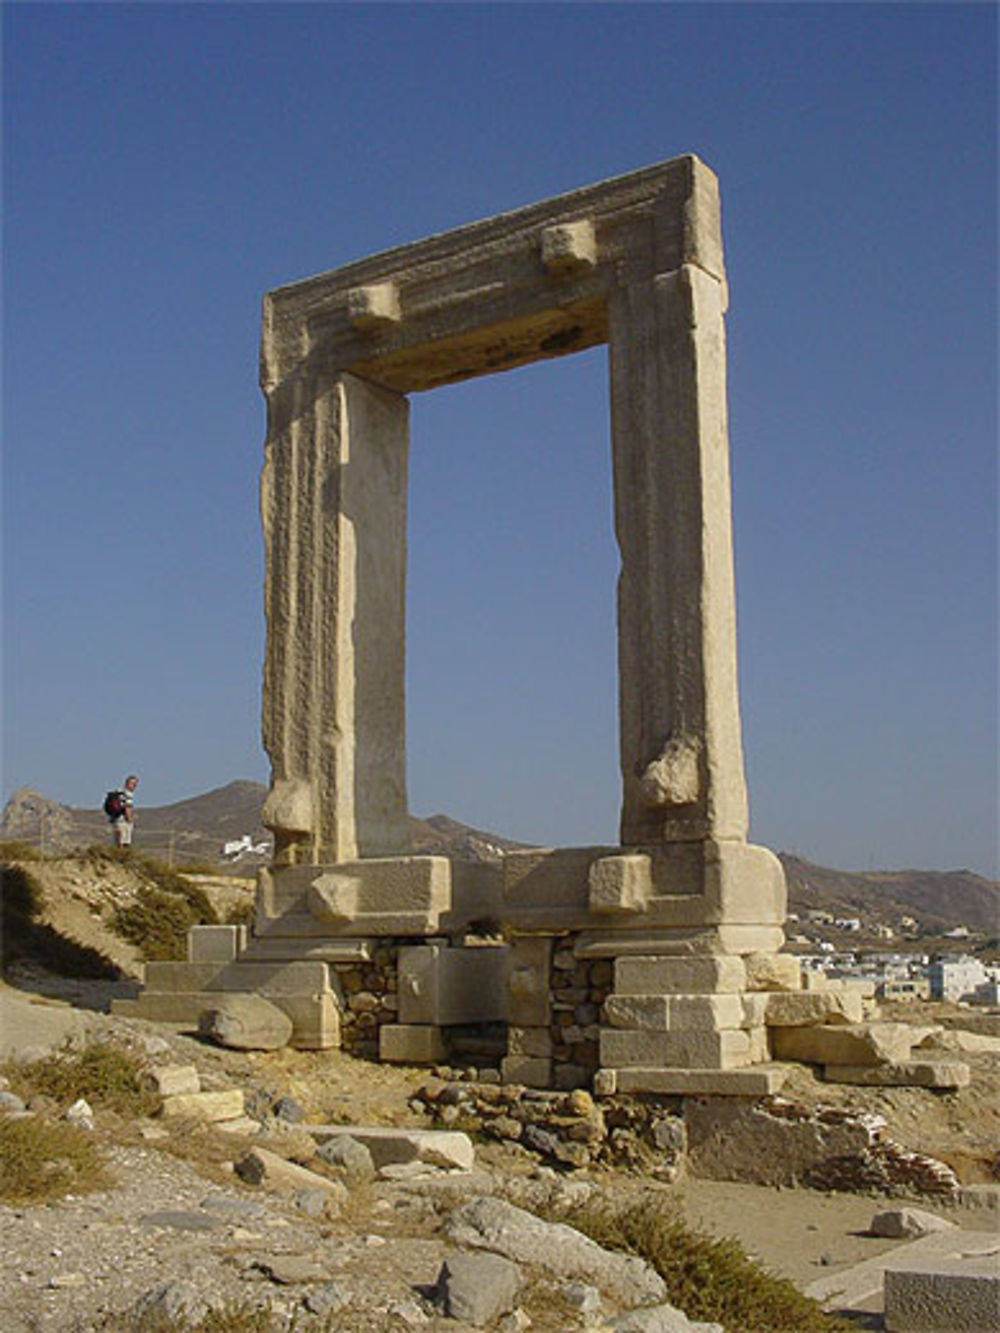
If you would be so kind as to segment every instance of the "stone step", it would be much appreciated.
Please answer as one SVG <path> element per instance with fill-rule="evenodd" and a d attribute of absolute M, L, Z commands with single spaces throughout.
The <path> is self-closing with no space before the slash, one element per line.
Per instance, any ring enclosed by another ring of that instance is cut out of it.
<path fill-rule="evenodd" d="M 636 1068 L 600 1070 L 595 1078 L 595 1089 L 600 1087 L 603 1092 L 648 1092 L 672 1095 L 757 1097 L 777 1093 L 791 1072 L 786 1065 L 762 1064 L 741 1069 Z"/>

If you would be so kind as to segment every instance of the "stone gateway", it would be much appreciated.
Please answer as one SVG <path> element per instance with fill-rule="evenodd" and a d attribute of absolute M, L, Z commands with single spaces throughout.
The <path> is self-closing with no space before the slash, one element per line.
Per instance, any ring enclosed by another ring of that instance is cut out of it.
<path fill-rule="evenodd" d="M 695 156 L 685 156 L 372 257 L 273 291 L 264 301 L 261 378 L 269 412 L 261 494 L 267 561 L 263 733 L 273 772 L 264 818 L 275 834 L 275 861 L 260 874 L 253 934 L 193 932 L 187 963 L 151 964 L 136 1012 L 188 1018 L 219 1004 L 219 991 L 255 992 L 288 1014 L 294 1043 L 417 1064 L 456 1059 L 469 1050 L 507 1082 L 568 1089 L 757 1097 L 780 1086 L 770 1035 L 819 1022 L 859 1025 L 861 1005 L 820 1004 L 802 989 L 798 965 L 783 954 L 786 884 L 776 856 L 750 844 L 738 700 L 724 333 L 727 300 L 717 179 Z M 620 555 L 618 622 L 621 812 L 619 845 L 518 850 L 482 865 L 410 854 L 405 776 L 405 624 L 408 395 L 605 343 L 609 353 L 615 526 Z M 470 928 L 486 919 L 503 927 L 487 940 Z"/>

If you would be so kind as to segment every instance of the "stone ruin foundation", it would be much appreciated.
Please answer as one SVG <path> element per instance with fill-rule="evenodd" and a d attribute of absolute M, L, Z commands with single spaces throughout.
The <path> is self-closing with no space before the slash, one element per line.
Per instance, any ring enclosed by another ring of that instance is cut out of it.
<path fill-rule="evenodd" d="M 782 867 L 771 851 L 749 844 L 737 682 L 724 330 L 727 299 L 716 176 L 694 156 L 685 156 L 375 256 L 271 292 L 264 301 L 261 374 L 269 418 L 261 492 L 267 560 L 263 733 L 273 772 L 263 817 L 275 836 L 274 863 L 260 873 L 253 928 L 194 928 L 187 963 L 149 963 L 143 996 L 115 1007 L 142 1016 L 193 1022 L 224 993 L 263 994 L 292 1019 L 292 1044 L 420 1065 L 460 1060 L 497 1070 L 506 1084 L 612 1093 L 767 1096 L 778 1091 L 784 1072 L 771 1053 L 797 1058 L 789 1029 L 854 1031 L 856 1043 L 805 1057 L 851 1068 L 885 1069 L 912 1054 L 865 1041 L 862 997 L 839 989 L 805 990 L 796 960 L 781 952 L 787 897 Z M 603 344 L 609 346 L 615 527 L 620 554 L 618 626 L 621 805 L 620 845 L 515 850 L 486 865 L 410 853 L 405 775 L 405 553 L 409 394 Z M 494 939 L 476 934 L 481 922 L 494 923 Z"/>

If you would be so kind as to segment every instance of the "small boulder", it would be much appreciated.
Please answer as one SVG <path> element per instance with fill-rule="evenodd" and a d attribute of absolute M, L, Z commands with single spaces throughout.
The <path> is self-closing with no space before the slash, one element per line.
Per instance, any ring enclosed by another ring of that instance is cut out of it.
<path fill-rule="evenodd" d="M 348 1135 L 343 1135 L 329 1140 L 317 1150 L 317 1155 L 329 1165 L 339 1168 L 348 1184 L 357 1184 L 372 1180 L 375 1174 L 375 1165 L 371 1152 L 365 1145 Z"/>
<path fill-rule="evenodd" d="M 437 1300 L 446 1315 L 477 1327 L 485 1327 L 514 1307 L 521 1285 L 520 1273 L 516 1264 L 500 1255 L 489 1253 L 470 1254 L 460 1253 L 449 1257 L 442 1266 L 436 1284 Z"/>
<path fill-rule="evenodd" d="M 217 1004 L 200 1013 L 198 1027 L 200 1033 L 223 1046 L 246 1050 L 273 1050 L 286 1046 L 292 1035 L 292 1021 L 284 1011 L 260 995 L 239 993 L 221 996 Z"/>
<path fill-rule="evenodd" d="M 912 1207 L 903 1207 L 878 1213 L 872 1219 L 869 1229 L 871 1235 L 887 1238 L 915 1238 L 935 1232 L 956 1229 L 957 1223 L 920 1209 Z"/>
<path fill-rule="evenodd" d="M 92 1131 L 95 1127 L 94 1113 L 88 1102 L 84 1098 L 79 1098 L 64 1112 L 63 1119 L 79 1128 Z"/>
<path fill-rule="evenodd" d="M 162 1283 L 143 1294 L 132 1308 L 131 1314 L 139 1321 L 167 1321 L 179 1323 L 198 1323 L 209 1313 L 210 1305 L 194 1282 L 175 1280 Z"/>

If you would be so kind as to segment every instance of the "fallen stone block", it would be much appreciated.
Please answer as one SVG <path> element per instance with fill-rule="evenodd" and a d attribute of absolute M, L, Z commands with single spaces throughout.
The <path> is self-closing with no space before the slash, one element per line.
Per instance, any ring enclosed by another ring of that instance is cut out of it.
<path fill-rule="evenodd" d="M 1000 1037 L 958 1029 L 939 1029 L 924 1037 L 918 1044 L 919 1049 L 932 1049 L 971 1054 L 1000 1054 Z"/>
<path fill-rule="evenodd" d="M 923 1036 L 923 1031 L 902 1023 L 869 1023 L 839 1026 L 827 1025 L 807 1027 L 775 1028 L 772 1032 L 772 1047 L 775 1058 L 825 1065 L 869 1066 L 900 1063 L 909 1059 L 912 1047 Z"/>
<path fill-rule="evenodd" d="M 200 1077 L 196 1067 L 192 1065 L 175 1065 L 149 1068 L 143 1071 L 140 1081 L 144 1087 L 157 1093 L 162 1097 L 193 1094 L 201 1091 Z"/>
<path fill-rule="evenodd" d="M 198 1026 L 200 1034 L 226 1047 L 247 1050 L 274 1050 L 287 1046 L 293 1031 L 292 1021 L 284 1011 L 258 994 L 234 994 L 222 997 L 199 1015 Z"/>
<path fill-rule="evenodd" d="M 161 1113 L 164 1118 L 189 1118 L 209 1122 L 236 1120 L 245 1114 L 244 1094 L 242 1089 L 230 1089 L 221 1091 L 200 1092 L 166 1097 L 163 1101 Z"/>
<path fill-rule="evenodd" d="M 348 1196 L 348 1190 L 342 1182 L 335 1181 L 294 1163 L 264 1148 L 254 1147 L 234 1165 L 235 1173 L 246 1182 L 276 1192 L 293 1192 L 305 1189 L 319 1189 L 324 1191 L 336 1202 L 344 1203 Z"/>
<path fill-rule="evenodd" d="M 869 1086 L 913 1086 L 935 1088 L 955 1088 L 968 1086 L 971 1080 L 971 1072 L 969 1066 L 957 1061 L 907 1060 L 892 1064 L 873 1066 L 829 1065 L 824 1068 L 824 1077 L 826 1081 Z"/>
<path fill-rule="evenodd" d="M 875 1214 L 869 1226 L 869 1233 L 874 1236 L 897 1239 L 901 1238 L 910 1239 L 940 1231 L 944 1231 L 957 1229 L 957 1224 L 921 1209 L 910 1207 L 902 1207 L 885 1211 Z"/>
<path fill-rule="evenodd" d="M 465 1133 L 445 1130 L 408 1130 L 383 1127 L 365 1127 L 349 1125 L 308 1125 L 308 1131 L 321 1146 L 346 1135 L 368 1149 L 376 1169 L 390 1164 L 419 1161 L 446 1168 L 470 1170 L 476 1161 L 473 1143 Z"/>
<path fill-rule="evenodd" d="M 665 1284 L 653 1268 L 641 1259 L 605 1250 L 580 1232 L 564 1224 L 547 1222 L 503 1200 L 481 1195 L 461 1205 L 453 1211 L 444 1224 L 445 1232 L 455 1243 L 494 1251 L 518 1263 L 530 1263 L 562 1277 L 582 1279 L 593 1283 L 623 1303 L 662 1302 L 666 1293 Z"/>
<path fill-rule="evenodd" d="M 444 1261 L 436 1282 L 436 1301 L 447 1316 L 478 1328 L 487 1326 L 514 1307 L 521 1287 L 521 1277 L 517 1265 L 501 1255 L 488 1253 L 460 1253 L 450 1256 Z"/>
<path fill-rule="evenodd" d="M 899 1261 L 902 1266 L 888 1265 L 884 1277 L 884 1327 L 892 1333 L 998 1333 L 1000 1329 L 1000 1265 L 997 1260 L 1000 1247 L 995 1243 L 992 1249 L 978 1254 L 967 1252 L 947 1260 Z"/>
<path fill-rule="evenodd" d="M 763 1009 L 763 1021 L 767 1027 L 793 1027 L 819 1025 L 861 1025 L 863 1018 L 863 1003 L 861 997 L 855 993 L 823 991 L 815 992 L 800 991 L 768 994 Z M 758 997 L 745 997 L 749 1000 Z"/>

